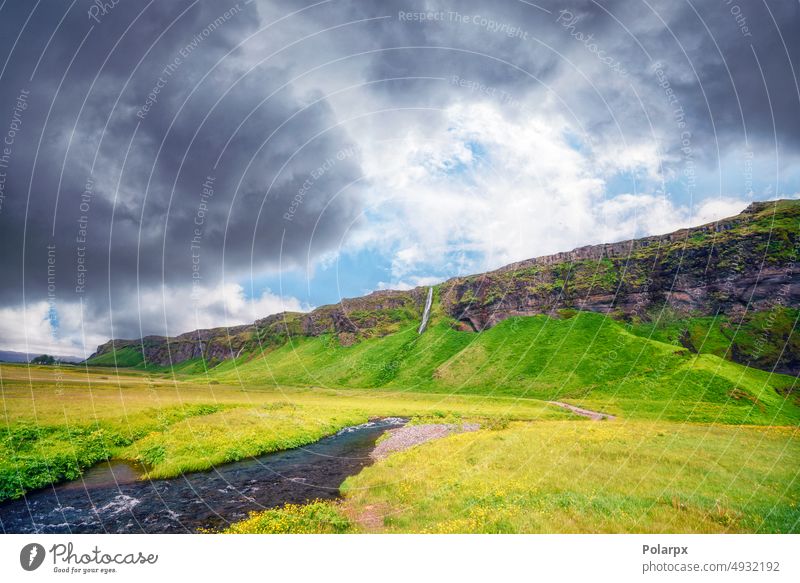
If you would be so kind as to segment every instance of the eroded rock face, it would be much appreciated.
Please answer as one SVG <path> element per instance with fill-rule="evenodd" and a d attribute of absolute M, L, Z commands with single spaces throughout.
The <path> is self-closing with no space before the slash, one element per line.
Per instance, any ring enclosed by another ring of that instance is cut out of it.
<path fill-rule="evenodd" d="M 732 314 L 769 309 L 779 300 L 783 306 L 800 306 L 800 271 L 795 266 L 800 238 L 800 201 L 779 201 L 775 203 L 755 203 L 738 216 L 715 223 L 662 236 L 588 247 L 517 263 L 486 274 L 451 280 L 442 285 L 442 305 L 449 315 L 476 330 L 485 329 L 508 317 L 519 315 L 554 314 L 561 309 L 577 309 L 616 314 L 622 317 L 643 316 L 654 307 L 665 305 L 685 315 Z"/>
<path fill-rule="evenodd" d="M 362 298 L 344 299 L 338 304 L 321 307 L 307 314 L 285 312 L 257 320 L 254 324 L 233 327 L 195 330 L 175 337 L 149 336 L 135 340 L 116 340 L 100 345 L 90 359 L 111 352 L 112 346 L 119 350 L 130 346 L 143 354 L 144 361 L 149 365 L 172 366 L 193 359 L 203 358 L 210 365 L 239 356 L 243 352 L 270 349 L 285 342 L 290 336 L 318 336 L 324 334 L 336 335 L 343 345 L 351 345 L 366 337 L 380 336 L 391 333 L 404 323 L 419 321 L 424 305 L 426 289 L 420 288 L 409 291 L 378 291 Z"/>
<path fill-rule="evenodd" d="M 562 309 L 577 309 L 612 314 L 621 318 L 642 317 L 655 307 L 667 306 L 679 314 L 696 315 L 753 313 L 779 306 L 800 307 L 800 269 L 796 266 L 800 244 L 800 201 L 780 201 L 752 204 L 740 215 L 713 223 L 664 235 L 601 245 L 583 247 L 567 252 L 518 262 L 489 273 L 452 279 L 439 286 L 439 302 L 444 312 L 455 320 L 454 327 L 467 330 L 484 330 L 511 316 L 546 314 L 555 316 Z M 367 338 L 386 335 L 421 318 L 428 288 L 421 287 L 407 291 L 381 291 L 318 308 L 307 314 L 285 312 L 269 316 L 249 325 L 193 331 L 173 338 L 149 336 L 139 340 L 115 340 L 99 346 L 95 356 L 128 346 L 140 348 L 147 363 L 165 366 L 203 357 L 210 365 L 246 352 L 271 349 L 295 335 L 314 336 L 332 334 L 346 347 Z"/>
<path fill-rule="evenodd" d="M 129 347 L 141 352 L 144 362 L 149 365 L 164 366 L 179 364 L 188 360 L 203 358 L 209 363 L 215 363 L 235 357 L 251 339 L 254 327 L 249 325 L 234 327 L 196 330 L 175 337 L 149 336 L 135 340 L 114 340 L 99 346 L 91 358 L 111 352 L 113 346 L 117 351 Z"/>
<path fill-rule="evenodd" d="M 396 291 L 392 290 L 378 291 L 364 297 L 351 299 L 343 299 L 340 303 L 321 307 L 305 315 L 303 319 L 302 328 L 304 335 L 315 336 L 327 333 L 345 333 L 361 336 L 383 335 L 392 331 L 392 325 L 401 322 L 413 320 L 420 318 L 424 307 L 426 288 L 416 288 L 409 291 Z"/>

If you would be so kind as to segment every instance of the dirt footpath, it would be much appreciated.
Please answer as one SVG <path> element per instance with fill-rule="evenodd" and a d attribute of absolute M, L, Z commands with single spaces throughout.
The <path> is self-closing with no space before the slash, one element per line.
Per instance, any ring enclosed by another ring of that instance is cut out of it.
<path fill-rule="evenodd" d="M 565 403 L 553 401 L 548 401 L 548 403 L 557 406 L 567 409 L 579 415 L 595 420 L 607 420 L 615 419 L 614 415 L 589 410 Z"/>

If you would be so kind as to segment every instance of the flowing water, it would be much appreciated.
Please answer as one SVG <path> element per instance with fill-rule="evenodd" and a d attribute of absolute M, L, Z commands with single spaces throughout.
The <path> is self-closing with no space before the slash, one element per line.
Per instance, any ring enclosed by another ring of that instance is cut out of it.
<path fill-rule="evenodd" d="M 429 318 L 433 295 L 433 287 L 429 287 L 425 305 L 422 318 L 421 323 L 418 329 L 418 334 L 422 334 L 425 330 L 427 326 Z"/>
<path fill-rule="evenodd" d="M 200 528 L 217 529 L 247 517 L 249 512 L 291 503 L 301 503 L 316 499 L 330 499 L 338 496 L 339 487 L 345 478 L 358 472 L 371 461 L 369 455 L 377 438 L 386 430 L 404 423 L 402 419 L 388 418 L 348 428 L 308 446 L 223 465 L 209 471 L 191 473 L 174 479 L 141 481 L 143 469 L 131 463 L 119 461 L 104 462 L 86 471 L 81 479 L 32 492 L 22 499 L 0 503 L 0 530 L 6 533 L 169 533 L 193 532 Z"/>

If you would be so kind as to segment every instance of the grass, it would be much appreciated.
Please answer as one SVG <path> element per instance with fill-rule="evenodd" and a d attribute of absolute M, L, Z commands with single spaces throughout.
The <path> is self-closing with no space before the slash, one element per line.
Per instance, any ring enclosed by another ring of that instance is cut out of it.
<path fill-rule="evenodd" d="M 100 355 L 91 359 L 94 366 L 123 367 L 135 367 L 144 365 L 144 358 L 141 350 L 135 346 L 126 346 Z"/>
<path fill-rule="evenodd" d="M 261 407 L 236 407 L 201 417 L 189 418 L 170 427 L 168 431 L 152 433 L 120 452 L 120 457 L 140 460 L 149 469 L 147 473 L 150 478 L 172 477 L 188 471 L 203 470 L 213 466 L 271 452 L 298 447 L 312 443 L 344 427 L 366 422 L 368 418 L 365 413 L 357 411 L 320 411 L 296 405 L 276 408 L 271 403 Z"/>
<path fill-rule="evenodd" d="M 800 458 L 800 433 L 797 428 L 741 427 L 622 421 L 580 423 L 549 421 L 528 424 L 516 423 L 503 430 L 459 434 L 394 455 L 348 479 L 342 487 L 345 497 L 343 515 L 362 518 L 379 509 L 379 527 L 375 527 L 375 516 L 366 526 L 355 524 L 361 530 L 407 533 L 588 533 L 651 532 L 655 533 L 768 532 L 800 532 L 800 485 L 797 462 Z"/>
<path fill-rule="evenodd" d="M 233 534 L 338 534 L 349 533 L 353 531 L 353 523 L 340 513 L 338 505 L 329 501 L 321 501 L 317 500 L 303 505 L 287 504 L 282 507 L 265 511 L 251 513 L 248 519 L 231 525 L 224 533 Z"/>
<path fill-rule="evenodd" d="M 23 420 L 8 424 L 0 430 L 0 500 L 19 497 L 27 491 L 60 481 L 79 478 L 82 470 L 98 462 L 112 457 L 124 447 L 148 435 L 167 435 L 173 425 L 192 417 L 206 415 L 218 409 L 212 405 L 177 405 L 160 408 L 147 408 L 122 418 L 77 419 L 60 423 Z"/>
<path fill-rule="evenodd" d="M 751 312 L 732 319 L 723 315 L 712 317 L 680 317 L 666 310 L 654 313 L 648 322 L 637 323 L 629 328 L 631 332 L 639 336 L 679 346 L 685 346 L 693 352 L 715 355 L 730 360 L 736 360 L 764 370 L 796 370 L 800 359 L 800 333 L 796 328 L 800 315 L 800 310 L 776 305 L 770 309 L 757 312 Z"/>
<path fill-rule="evenodd" d="M 77 478 L 82 470 L 102 460 L 114 457 L 143 461 L 151 477 L 173 477 L 187 471 L 204 470 L 217 464 L 311 443 L 346 426 L 356 424 L 377 416 L 436 416 L 479 419 L 510 415 L 515 419 L 567 418 L 569 414 L 538 401 L 462 396 L 431 395 L 401 392 L 352 390 L 345 393 L 323 389 L 253 386 L 246 390 L 236 386 L 204 383 L 197 377 L 176 378 L 136 371 L 73 367 L 35 367 L 2 364 L 0 374 L 0 500 L 22 496 L 24 492 L 63 480 Z"/>

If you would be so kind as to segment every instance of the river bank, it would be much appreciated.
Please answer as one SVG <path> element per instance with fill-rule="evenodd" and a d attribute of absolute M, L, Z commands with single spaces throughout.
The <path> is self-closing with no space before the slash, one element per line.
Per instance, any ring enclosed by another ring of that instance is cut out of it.
<path fill-rule="evenodd" d="M 340 483 L 374 461 L 370 455 L 378 438 L 386 431 L 406 422 L 402 418 L 386 418 L 347 428 L 307 446 L 261 456 L 218 466 L 209 471 L 187 473 L 177 478 L 154 480 L 147 479 L 145 469 L 139 465 L 122 461 L 103 462 L 85 472 L 80 479 L 32 492 L 22 499 L 0 503 L 0 527 L 4 533 L 181 533 L 220 529 L 247 517 L 251 512 L 288 504 L 303 504 L 314 500 L 338 498 Z"/>

